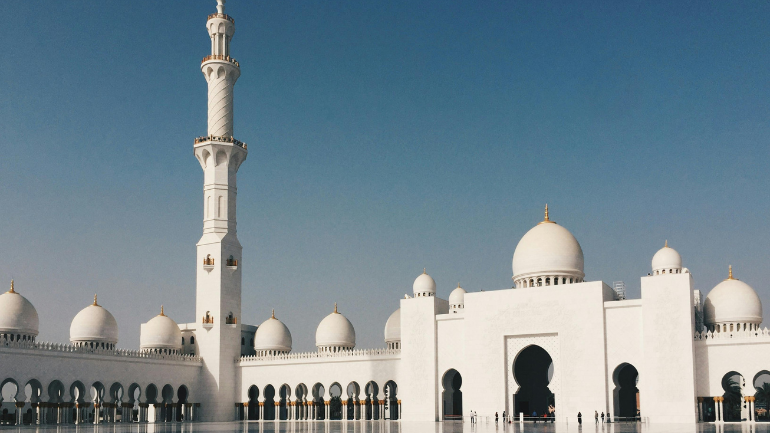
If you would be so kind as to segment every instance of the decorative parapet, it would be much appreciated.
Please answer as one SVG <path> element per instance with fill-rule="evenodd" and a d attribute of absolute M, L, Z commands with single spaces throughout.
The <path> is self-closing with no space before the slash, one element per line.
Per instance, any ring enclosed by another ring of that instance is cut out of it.
<path fill-rule="evenodd" d="M 137 350 L 123 349 L 113 349 L 91 348 L 83 346 L 76 346 L 68 344 L 45 342 L 17 341 L 10 341 L 6 339 L 0 339 L 0 350 L 5 349 L 12 349 L 35 350 L 49 352 L 55 352 L 74 353 L 90 355 L 111 356 L 126 358 L 157 359 L 160 360 L 185 361 L 196 363 L 201 361 L 200 357 L 192 355 L 165 353 L 156 353 Z"/>
<path fill-rule="evenodd" d="M 723 340 L 752 339 L 759 340 L 764 340 L 770 343 L 770 329 L 764 327 L 763 329 L 735 331 L 714 332 L 710 331 L 696 332 L 694 335 L 694 341 Z"/>
<path fill-rule="evenodd" d="M 291 353 L 264 355 L 259 355 L 243 356 L 237 359 L 236 362 L 261 361 L 288 360 L 343 358 L 359 358 L 377 356 L 387 356 L 400 355 L 401 349 L 391 349 L 381 348 L 379 349 L 364 349 L 334 352 L 313 352 Z"/>

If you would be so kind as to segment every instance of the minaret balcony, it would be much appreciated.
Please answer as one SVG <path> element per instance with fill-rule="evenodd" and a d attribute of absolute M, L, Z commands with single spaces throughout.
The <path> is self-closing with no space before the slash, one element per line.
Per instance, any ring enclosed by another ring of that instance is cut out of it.
<path fill-rule="evenodd" d="M 230 271 L 232 272 L 238 269 L 238 260 L 231 257 L 232 258 L 227 259 L 226 262 L 226 268 Z"/>
<path fill-rule="evenodd" d="M 229 21 L 234 24 L 234 19 L 228 15 L 223 13 L 214 13 L 209 15 L 208 14 L 207 20 L 216 19 L 214 18 L 224 19 Z"/>
<path fill-rule="evenodd" d="M 230 143 L 240 147 L 247 150 L 247 144 L 238 140 L 233 138 L 232 136 L 228 137 L 220 136 L 201 136 L 203 137 L 198 137 L 194 140 L 194 144 L 199 144 L 207 142 L 213 142 Z"/>
<path fill-rule="evenodd" d="M 207 271 L 207 272 L 211 272 L 214 268 L 215 263 L 215 259 L 208 257 L 207 257 L 203 259 L 203 269 Z"/>
<path fill-rule="evenodd" d="M 206 317 L 205 315 L 202 319 L 202 327 L 205 329 L 211 329 L 214 325 L 214 317 L 212 316 L 207 312 Z"/>
<path fill-rule="evenodd" d="M 206 56 L 202 59 L 201 64 L 205 63 L 209 61 L 218 60 L 226 61 L 230 63 L 231 63 L 237 67 L 239 67 L 239 62 L 235 59 L 229 56 L 220 54 L 213 54 Z"/>

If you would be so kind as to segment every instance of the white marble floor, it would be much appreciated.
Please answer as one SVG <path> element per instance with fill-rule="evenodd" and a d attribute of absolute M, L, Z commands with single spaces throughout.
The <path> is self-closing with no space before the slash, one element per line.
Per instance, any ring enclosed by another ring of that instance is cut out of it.
<path fill-rule="evenodd" d="M 481 433 L 672 433 L 770 433 L 770 423 L 761 423 L 753 424 L 741 423 L 717 425 L 713 424 L 653 424 L 631 423 L 600 424 L 584 423 L 581 427 L 576 423 L 559 422 L 552 424 L 513 423 L 496 425 L 492 422 L 483 422 L 473 425 L 467 422 L 453 422 L 433 423 L 429 422 L 359 421 L 300 422 L 280 421 L 253 422 L 211 423 L 117 424 L 66 426 L 49 425 L 39 426 L 0 426 L 0 431 L 5 432 L 18 431 L 24 433 L 31 433 L 36 430 L 42 433 L 290 433 Z"/>

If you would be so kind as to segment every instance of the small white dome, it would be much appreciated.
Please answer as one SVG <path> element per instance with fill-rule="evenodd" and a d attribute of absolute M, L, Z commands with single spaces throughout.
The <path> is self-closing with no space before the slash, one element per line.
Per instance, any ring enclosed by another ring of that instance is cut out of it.
<path fill-rule="evenodd" d="M 436 284 L 432 277 L 426 273 L 426 270 L 424 269 L 423 273 L 415 279 L 413 286 L 413 294 L 416 296 L 435 296 L 436 290 Z"/>
<path fill-rule="evenodd" d="M 672 271 L 681 271 L 682 267 L 682 260 L 680 254 L 674 249 L 669 247 L 666 240 L 665 246 L 654 255 L 652 261 L 652 269 L 653 273 L 665 271 L 668 273 Z"/>
<path fill-rule="evenodd" d="M 93 304 L 83 309 L 76 315 L 71 324 L 70 333 L 70 341 L 74 343 L 77 342 L 94 342 L 101 343 L 116 344 L 118 340 L 118 326 L 114 317 L 108 310 L 97 304 L 95 295 Z"/>
<path fill-rule="evenodd" d="M 292 338 L 289 329 L 280 320 L 276 319 L 273 312 L 272 317 L 263 322 L 257 329 L 255 335 L 254 344 L 256 352 L 265 351 L 290 352 L 292 347 Z"/>
<path fill-rule="evenodd" d="M 548 219 L 548 207 L 546 205 L 545 219 L 526 233 L 519 242 L 514 253 L 512 263 L 513 279 L 551 275 L 558 276 L 573 276 L 579 279 L 584 278 L 584 258 L 581 246 L 573 235 L 565 228 Z"/>
<path fill-rule="evenodd" d="M 162 306 L 161 313 L 146 323 L 141 326 L 140 343 L 140 350 L 152 349 L 181 350 L 182 346 L 181 342 L 182 334 L 180 329 L 176 322 L 164 314 Z"/>
<path fill-rule="evenodd" d="M 350 321 L 344 316 L 337 312 L 337 307 L 335 303 L 335 308 L 334 312 L 323 319 L 318 326 L 316 334 L 316 346 L 320 348 L 323 347 L 328 347 L 351 348 L 355 347 L 355 331 Z"/>
<path fill-rule="evenodd" d="M 36 310 L 32 304 L 24 297 L 14 290 L 14 284 L 12 280 L 10 290 L 0 295 L 0 334 L 9 333 L 7 334 L 28 335 L 37 336 L 39 327 L 39 318 Z"/>
<path fill-rule="evenodd" d="M 466 291 L 461 287 L 458 282 L 458 286 L 450 294 L 448 301 L 450 308 L 464 308 L 464 298 Z"/>
<path fill-rule="evenodd" d="M 759 325 L 762 321 L 762 302 L 752 287 L 737 279 L 732 278 L 732 269 L 730 269 L 730 278 L 720 283 L 707 295 L 704 305 L 704 324 L 711 325 L 725 323 L 747 323 Z"/>
<path fill-rule="evenodd" d="M 401 338 L 401 329 L 400 308 L 391 314 L 386 323 L 384 331 L 385 343 L 400 342 Z"/>

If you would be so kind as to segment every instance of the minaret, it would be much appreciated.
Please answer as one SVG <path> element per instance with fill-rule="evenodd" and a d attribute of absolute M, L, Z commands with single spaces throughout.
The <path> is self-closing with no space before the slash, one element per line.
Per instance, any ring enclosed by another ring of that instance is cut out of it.
<path fill-rule="evenodd" d="M 230 42 L 234 33 L 234 20 L 224 13 L 225 0 L 217 0 L 217 13 L 209 15 L 206 25 L 211 41 L 211 55 L 204 57 L 200 67 L 208 84 L 208 134 L 195 140 L 194 153 L 204 171 L 204 189 L 203 235 L 197 245 L 196 341 L 197 353 L 202 357 L 204 365 L 199 388 L 206 406 L 201 408 L 202 419 L 209 421 L 232 421 L 236 392 L 235 359 L 240 356 L 241 276 L 241 246 L 236 235 L 236 174 L 240 165 L 247 157 L 247 145 L 233 138 L 233 87 L 240 74 L 239 64 L 230 55 Z"/>

